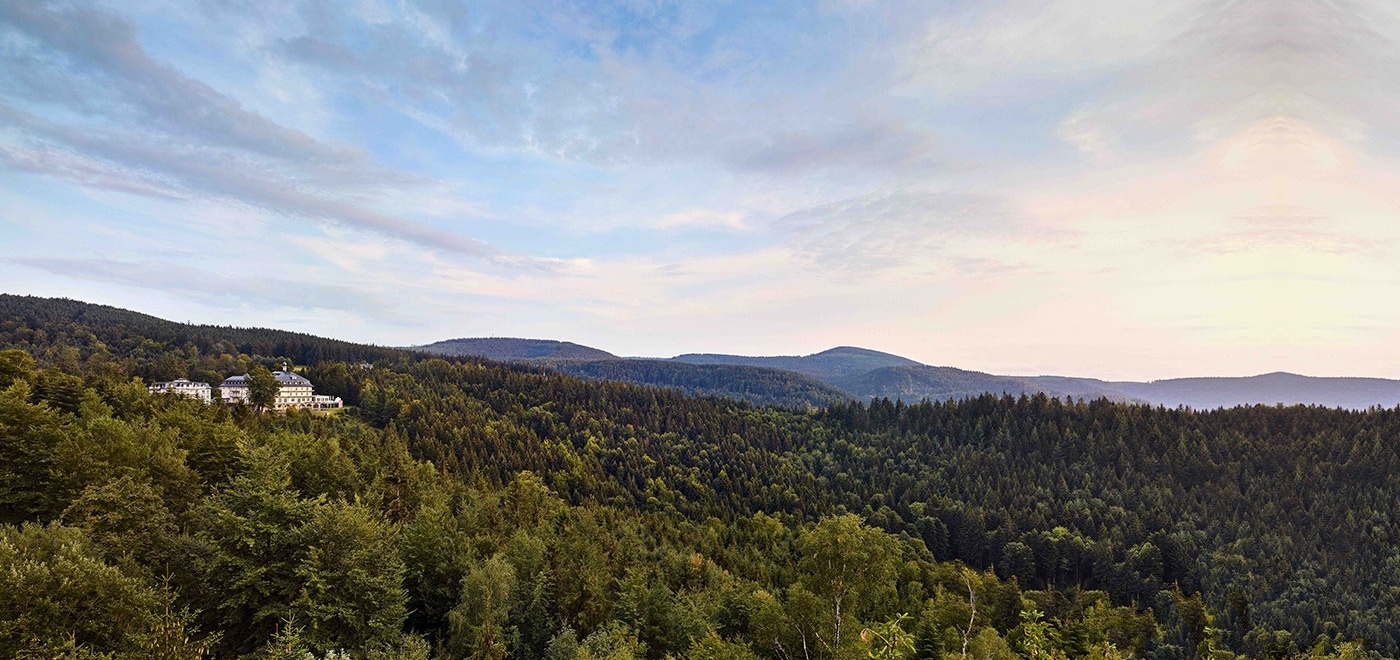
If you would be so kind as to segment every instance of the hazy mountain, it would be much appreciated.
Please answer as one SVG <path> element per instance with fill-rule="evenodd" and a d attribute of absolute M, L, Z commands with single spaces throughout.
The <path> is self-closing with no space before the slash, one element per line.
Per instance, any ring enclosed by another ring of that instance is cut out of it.
<path fill-rule="evenodd" d="M 986 393 L 1016 395 L 1042 393 L 1061 398 L 1066 397 L 1089 399 L 1105 398 L 1121 401 L 1140 401 L 1135 398 L 1105 387 L 1102 382 L 1085 379 L 1048 377 L 1044 378 L 1028 378 L 996 375 L 948 367 L 918 365 L 881 368 L 839 381 L 840 388 L 861 399 L 888 397 L 913 403 L 923 399 L 936 400 L 962 399 Z"/>
<path fill-rule="evenodd" d="M 1249 377 L 1225 378 L 1188 378 L 1161 380 L 1144 383 L 1118 382 L 1105 385 L 1128 396 L 1167 406 L 1183 405 L 1202 409 L 1249 404 L 1307 404 L 1355 409 L 1363 409 L 1373 406 L 1392 407 L 1400 404 L 1400 381 L 1374 378 L 1311 377 L 1279 372 Z"/>
<path fill-rule="evenodd" d="M 777 368 L 798 372 L 837 386 L 839 381 L 886 367 L 909 366 L 924 366 L 914 360 L 891 354 L 857 347 L 841 346 L 807 356 L 788 356 L 756 357 L 720 354 L 685 354 L 674 357 L 672 361 L 694 364 L 725 364 Z"/>
<path fill-rule="evenodd" d="M 412 348 L 432 353 L 457 356 L 470 355 L 501 361 L 558 359 L 575 360 L 602 360 L 619 359 L 614 355 L 602 350 L 566 341 L 512 338 L 461 338 L 441 341 Z"/>
<path fill-rule="evenodd" d="M 1400 406 L 1400 380 L 1369 378 L 1319 378 L 1286 373 L 1274 373 L 1249 377 L 1219 377 L 1171 379 L 1147 382 L 1119 382 L 1063 376 L 1004 376 L 949 367 L 928 366 L 900 356 L 854 347 L 839 347 L 805 357 L 755 357 L 714 354 L 691 354 L 678 356 L 672 360 L 701 364 L 729 364 L 776 367 L 807 374 L 856 398 L 865 399 L 885 397 L 907 401 L 960 399 L 985 393 L 1016 395 L 1042 393 L 1062 398 L 1089 399 L 1105 398 L 1116 401 L 1204 409 L 1260 404 L 1300 404 L 1355 409 Z"/>

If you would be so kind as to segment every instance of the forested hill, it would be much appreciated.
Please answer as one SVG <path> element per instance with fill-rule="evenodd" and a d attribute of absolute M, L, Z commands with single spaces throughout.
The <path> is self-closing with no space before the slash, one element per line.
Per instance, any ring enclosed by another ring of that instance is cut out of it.
<path fill-rule="evenodd" d="M 440 341 L 411 348 L 435 354 L 458 356 L 479 356 L 498 361 L 547 359 L 552 360 L 598 360 L 619 359 L 614 355 L 602 350 L 566 341 L 510 338 L 462 338 Z"/>
<path fill-rule="evenodd" d="M 839 387 L 841 381 L 887 367 L 920 366 L 918 362 L 892 354 L 856 347 L 843 346 L 804 356 L 790 356 L 756 357 L 720 354 L 683 354 L 670 359 L 675 361 L 696 364 L 720 365 L 725 364 L 777 368 L 801 373 Z"/>
<path fill-rule="evenodd" d="M 413 348 L 431 353 L 454 356 L 475 356 L 505 362 L 518 362 L 556 370 L 585 378 L 676 389 L 689 395 L 720 396 L 743 400 L 758 405 L 772 405 L 803 409 L 823 406 L 852 397 L 838 388 L 801 373 L 775 368 L 737 364 L 695 364 L 651 359 L 623 359 L 601 350 L 573 343 L 547 340 L 492 338 L 446 340 Z"/>
<path fill-rule="evenodd" d="M 1145 399 L 1127 395 L 1100 382 L 1085 379 L 1027 378 L 1000 376 L 948 367 L 919 365 L 886 367 L 837 381 L 844 391 L 857 393 L 865 400 L 881 398 L 916 402 L 925 399 L 940 401 L 966 399 L 988 394 L 1009 394 L 1015 396 L 1040 393 L 1055 397 L 1086 399 L 1106 398 L 1117 401 L 1147 403 Z"/>
<path fill-rule="evenodd" d="M 864 627 L 911 641 L 882 657 L 1094 658 L 1371 657 L 1364 647 L 1395 654 L 1400 613 L 1399 412 L 1263 406 L 1206 412 L 1048 398 L 981 396 L 955 403 L 845 403 L 806 413 L 462 359 L 389 350 L 362 369 L 366 353 L 301 361 L 318 391 L 342 396 L 355 408 L 336 416 L 280 415 L 150 395 L 130 377 L 167 369 L 189 376 L 313 353 L 323 340 L 288 333 L 199 330 L 182 343 L 139 333 L 156 319 L 102 308 L 75 313 L 1 317 L 0 352 L 0 516 L 0 655 L 66 656 L 203 640 L 218 657 L 345 648 L 360 657 L 633 658 L 791 658 L 806 642 L 809 658 L 852 659 L 887 652 Z"/>
<path fill-rule="evenodd" d="M 773 368 L 716 364 L 689 364 L 658 360 L 633 359 L 619 360 L 576 360 L 546 361 L 541 363 L 568 374 L 586 378 L 676 389 L 686 394 L 725 397 L 746 401 L 761 406 L 778 406 L 800 409 L 819 407 L 849 400 L 851 396 L 842 390 L 799 373 Z"/>
<path fill-rule="evenodd" d="M 299 365 L 327 361 L 373 361 L 403 355 L 402 350 L 316 337 L 308 334 L 260 328 L 183 324 L 119 308 L 59 298 L 44 298 L 0 293 L 0 340 L 4 346 L 22 349 L 70 370 L 91 356 L 127 358 L 140 368 L 137 374 L 148 380 L 168 380 L 179 377 L 200 376 L 202 380 L 218 382 L 208 375 L 231 363 L 211 365 L 204 373 L 189 373 L 180 353 L 198 352 L 215 355 L 251 355 L 284 357 Z"/>

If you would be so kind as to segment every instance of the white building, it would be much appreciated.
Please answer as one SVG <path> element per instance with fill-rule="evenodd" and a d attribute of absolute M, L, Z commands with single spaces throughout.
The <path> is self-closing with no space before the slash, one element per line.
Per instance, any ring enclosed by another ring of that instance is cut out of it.
<path fill-rule="evenodd" d="M 271 372 L 280 386 L 273 407 L 277 410 L 285 410 L 291 408 L 311 408 L 313 403 L 313 384 L 309 380 L 290 370 L 284 362 L 284 370 Z"/>
<path fill-rule="evenodd" d="M 239 403 L 248 403 L 248 374 L 228 377 L 221 383 L 220 388 L 221 395 L 225 403 L 232 405 Z"/>
<path fill-rule="evenodd" d="M 339 397 L 319 396 L 314 395 L 314 386 L 309 380 L 294 372 L 284 362 L 282 370 L 271 372 L 278 385 L 278 390 L 272 406 L 274 410 L 283 411 L 293 408 L 318 409 L 338 408 L 344 406 Z M 239 403 L 249 403 L 249 374 L 228 377 L 222 382 L 220 388 L 224 401 L 231 405 Z"/>
<path fill-rule="evenodd" d="M 205 403 L 212 402 L 212 388 L 209 383 L 192 381 L 182 378 L 172 381 L 156 382 L 148 387 L 148 391 L 153 394 L 165 392 L 172 393 L 199 400 Z"/>
<path fill-rule="evenodd" d="M 313 395 L 313 401 L 311 407 L 314 410 L 325 410 L 338 409 L 344 406 L 343 400 L 339 397 L 334 397 L 326 395 Z"/>

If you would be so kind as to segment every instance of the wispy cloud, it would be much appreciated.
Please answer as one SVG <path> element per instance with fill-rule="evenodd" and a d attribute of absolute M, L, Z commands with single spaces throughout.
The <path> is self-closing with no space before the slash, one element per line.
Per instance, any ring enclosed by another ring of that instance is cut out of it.
<path fill-rule="evenodd" d="M 163 263 L 139 263 L 101 259 L 77 258 L 9 258 L 12 263 L 42 270 L 55 275 L 130 286 L 150 290 L 182 295 L 207 304 L 240 306 L 247 304 L 278 307 L 292 307 L 306 310 L 331 309 L 386 312 L 394 307 L 378 296 L 351 287 L 331 285 L 292 278 L 264 277 L 250 277 L 238 273 L 212 272 L 186 266 Z"/>
<path fill-rule="evenodd" d="M 435 249 L 483 259 L 512 267 L 547 267 L 547 261 L 509 255 L 483 241 L 376 210 L 375 192 L 423 184 L 419 177 L 373 165 L 363 149 L 321 141 L 246 110 L 217 90 L 151 58 L 137 41 L 135 27 L 119 16 L 97 8 L 57 6 L 46 3 L 10 3 L 0 6 L 0 23 L 8 26 L 17 45 L 4 59 L 15 71 L 13 88 L 40 108 L 63 108 L 71 121 L 47 120 L 7 104 L 0 104 L 0 119 L 12 130 L 0 146 L 5 164 L 20 170 L 65 178 L 82 185 L 171 199 L 206 197 L 269 210 L 290 216 L 346 225 Z M 65 90 L 91 91 L 91 98 L 77 99 Z"/>
<path fill-rule="evenodd" d="M 7 59 L 7 66 L 15 68 L 22 91 L 38 102 L 73 101 L 72 92 L 56 91 L 63 88 L 94 94 L 95 101 L 80 104 L 79 108 L 125 124 L 133 120 L 210 145 L 223 145 L 278 158 L 334 162 L 366 159 L 363 150 L 325 144 L 301 132 L 292 130 L 241 108 L 238 103 L 205 84 L 180 74 L 176 69 L 156 61 L 138 44 L 135 27 L 118 15 L 93 7 L 55 5 L 47 2 L 13 2 L 0 5 L 0 19 L 23 38 L 16 54 Z"/>
<path fill-rule="evenodd" d="M 1051 232 L 1032 229 L 1007 200 L 987 195 L 965 193 L 900 191 L 873 194 L 826 203 L 785 215 L 776 226 L 811 265 L 848 276 L 856 273 L 877 280 L 882 273 L 913 269 L 924 277 L 954 273 L 971 274 L 1003 271 L 1016 265 L 999 259 L 996 251 L 978 250 L 975 244 L 1039 241 L 1051 238 Z"/>

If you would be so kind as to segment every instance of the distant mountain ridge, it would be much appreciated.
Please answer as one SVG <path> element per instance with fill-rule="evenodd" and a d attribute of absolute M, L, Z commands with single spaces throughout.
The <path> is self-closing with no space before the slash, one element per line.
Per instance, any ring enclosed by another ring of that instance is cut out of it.
<path fill-rule="evenodd" d="M 1127 395 L 1104 386 L 1103 382 L 1084 379 L 1050 377 L 1046 378 L 1002 376 L 948 367 L 937 367 L 917 364 L 913 366 L 886 367 L 840 381 L 843 390 L 859 394 L 859 398 L 887 398 L 915 402 L 926 398 L 932 400 L 950 400 L 963 399 L 987 393 L 1018 395 L 1042 393 L 1060 398 L 1067 397 L 1089 399 L 1106 398 L 1114 401 L 1143 403 L 1149 400 Z"/>
<path fill-rule="evenodd" d="M 754 357 L 719 354 L 684 354 L 669 359 L 673 361 L 695 364 L 726 364 L 778 368 L 801 373 L 824 381 L 830 384 L 884 367 L 921 366 L 918 362 L 899 356 L 869 349 L 847 346 L 842 346 L 805 356 Z"/>
<path fill-rule="evenodd" d="M 908 402 L 963 399 L 989 393 L 1015 396 L 1041 393 L 1061 398 L 1092 399 L 1104 398 L 1119 402 L 1208 409 L 1248 405 L 1313 405 L 1353 409 L 1400 406 L 1400 380 L 1374 378 L 1312 377 L 1282 372 L 1246 377 L 1196 377 L 1137 382 L 1061 376 L 1005 376 L 944 366 L 930 366 L 898 355 L 852 346 L 841 346 L 808 355 L 768 356 L 692 353 L 666 358 L 619 358 L 611 353 L 571 343 L 545 340 L 461 339 L 426 345 L 417 349 L 455 355 L 474 355 L 498 360 L 531 362 L 581 376 L 684 389 L 688 392 L 745 398 L 756 403 L 776 403 L 784 405 L 821 405 L 832 400 L 889 398 Z"/>
<path fill-rule="evenodd" d="M 411 348 L 437 354 L 458 356 L 471 355 L 500 361 L 553 359 L 602 360 L 619 358 L 609 352 L 571 342 L 554 340 L 492 337 L 488 338 L 462 338 L 445 340 Z"/>
<path fill-rule="evenodd" d="M 460 338 L 411 347 L 415 350 L 444 355 L 480 357 L 496 361 L 525 363 L 548 368 L 588 379 L 615 381 L 680 390 L 688 395 L 719 396 L 744 400 L 757 405 L 772 405 L 796 408 L 821 407 L 852 398 L 848 393 L 823 381 L 800 372 L 751 364 L 721 362 L 709 363 L 691 363 L 662 360 L 621 358 L 606 351 L 570 342 L 550 340 L 510 338 Z"/>
<path fill-rule="evenodd" d="M 1248 377 L 1202 377 L 1159 380 L 1145 383 L 1122 382 L 1105 384 L 1128 395 L 1150 401 L 1166 401 L 1199 409 L 1230 407 L 1241 401 L 1267 405 L 1282 404 L 1286 405 L 1305 404 L 1354 409 L 1364 409 L 1372 406 L 1391 407 L 1400 405 L 1400 381 L 1379 378 L 1339 377 L 1313 377 L 1283 372 L 1276 372 Z"/>

